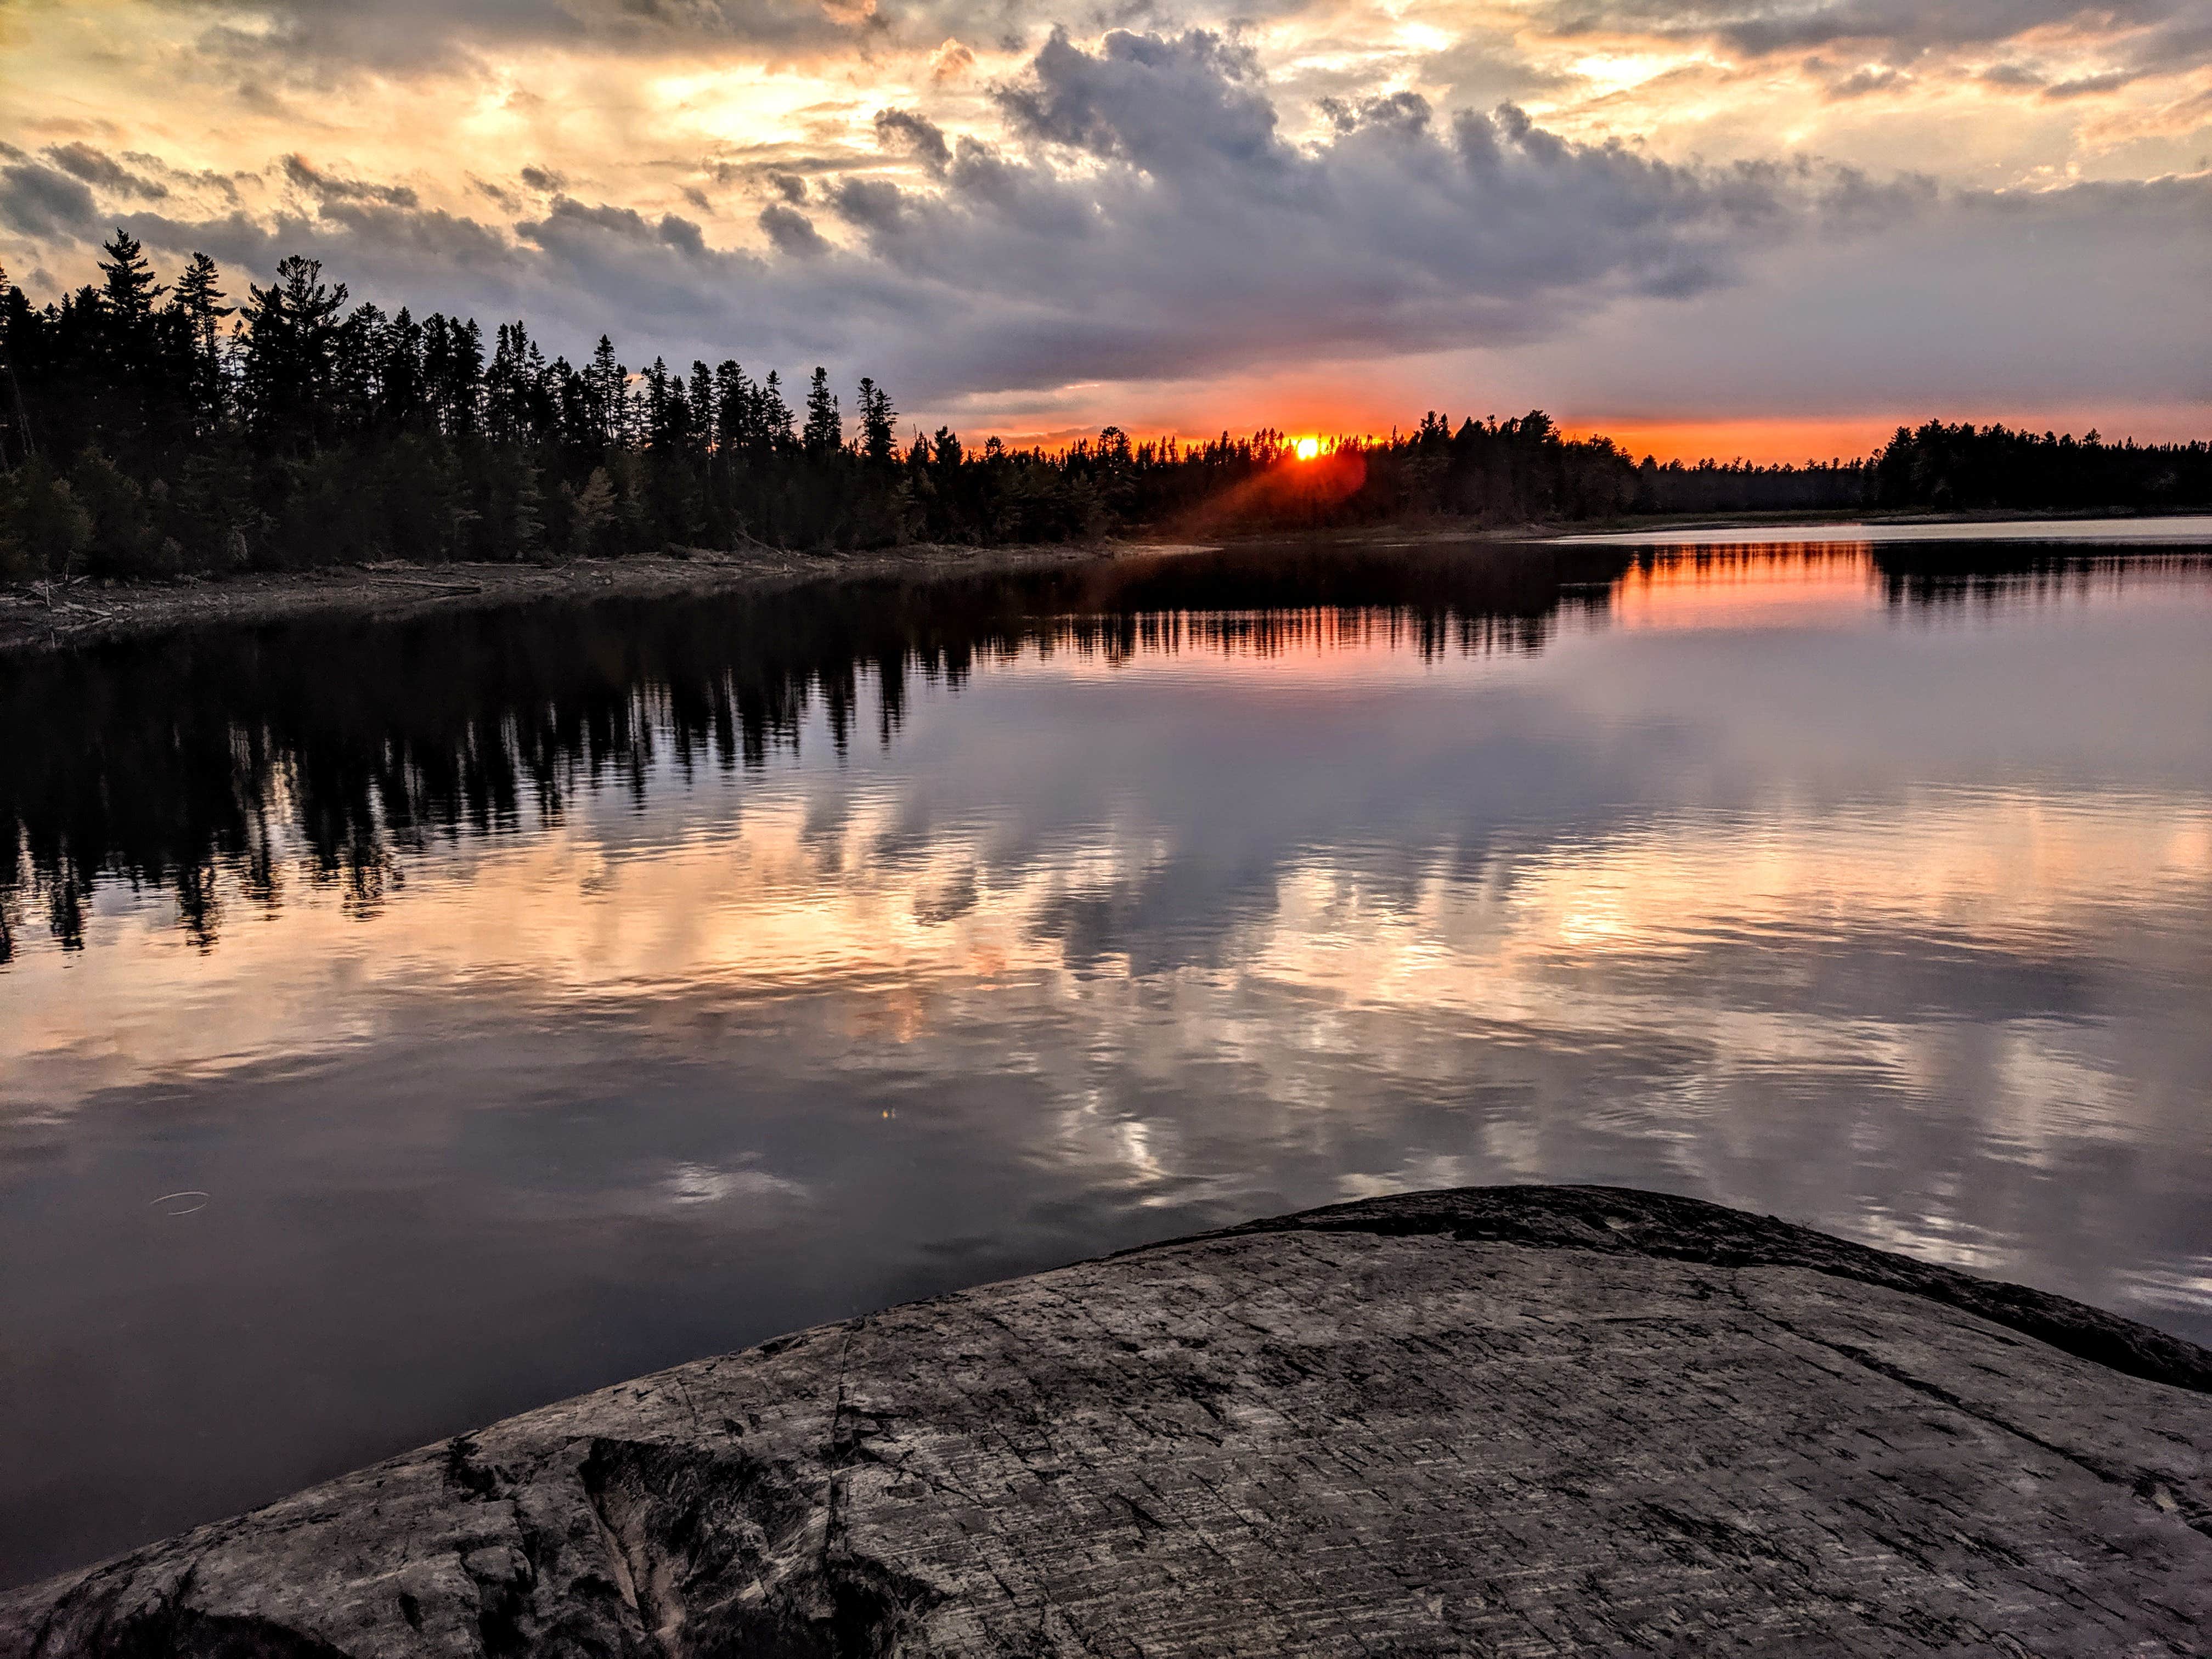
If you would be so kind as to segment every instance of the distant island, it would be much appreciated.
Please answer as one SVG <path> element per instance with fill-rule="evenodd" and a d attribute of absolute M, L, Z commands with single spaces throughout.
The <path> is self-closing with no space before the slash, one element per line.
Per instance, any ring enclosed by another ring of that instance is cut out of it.
<path fill-rule="evenodd" d="M 689 547 L 864 550 L 921 542 L 982 546 L 1059 543 L 1146 528 L 1188 534 L 1334 526 L 1431 515 L 1498 527 L 1666 514 L 1990 509 L 2162 511 L 2212 504 L 2212 443 L 2149 446 L 1933 421 L 1898 432 L 1875 456 L 1792 465 L 1637 461 L 1607 437 L 1566 438 L 1545 412 L 1457 422 L 1433 410 L 1404 433 L 1296 441 L 1274 429 L 1199 442 L 1134 441 L 1115 427 L 1060 450 L 968 444 L 947 428 L 900 446 L 890 394 L 867 378 L 858 383 L 851 422 L 820 368 L 797 399 L 774 371 L 756 380 L 735 362 L 629 371 L 605 335 L 585 364 L 547 358 L 521 321 L 498 324 L 489 352 L 477 322 L 355 305 L 314 259 L 292 256 L 233 307 L 215 261 L 197 252 L 171 285 L 159 282 L 139 242 L 118 230 L 100 264 L 100 282 L 41 307 L 0 273 L 0 578 L 94 575 L 119 579 L 297 569 L 384 560 L 563 561 Z"/>

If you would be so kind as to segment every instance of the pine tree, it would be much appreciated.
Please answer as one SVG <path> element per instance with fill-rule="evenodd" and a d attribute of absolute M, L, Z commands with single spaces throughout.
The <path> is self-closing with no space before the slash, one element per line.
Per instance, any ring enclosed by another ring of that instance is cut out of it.
<path fill-rule="evenodd" d="M 794 444 L 792 412 L 781 394 L 780 377 L 776 371 L 771 370 L 760 387 L 757 407 L 763 446 L 771 450 L 787 449 Z"/>
<path fill-rule="evenodd" d="M 236 308 L 219 303 L 228 296 L 220 286 L 220 274 L 215 261 L 204 252 L 194 252 L 176 285 L 173 302 L 189 328 L 194 356 L 193 398 L 204 419 L 220 419 L 228 401 L 222 355 L 221 319 L 232 315 Z"/>
<path fill-rule="evenodd" d="M 156 282 L 140 243 L 118 227 L 113 239 L 101 245 L 106 257 L 98 263 L 103 278 L 101 297 L 110 316 L 131 329 L 143 325 L 151 316 L 155 302 L 167 289 Z"/>
<path fill-rule="evenodd" d="M 266 289 L 249 284 L 249 303 L 244 320 L 247 331 L 245 391 L 255 428 L 265 439 L 288 445 L 311 445 L 328 424 L 332 355 L 338 313 L 348 295 L 343 283 L 332 288 L 322 283 L 320 262 L 293 255 L 278 263 L 276 280 Z"/>
<path fill-rule="evenodd" d="M 860 447 L 863 453 L 871 462 L 887 463 L 894 458 L 896 411 L 887 393 L 866 376 L 859 383 L 859 412 L 860 422 Z"/>
<path fill-rule="evenodd" d="M 813 371 L 805 404 L 806 415 L 800 439 L 808 453 L 818 459 L 836 452 L 842 447 L 842 422 L 838 401 L 830 389 L 826 369 L 817 366 Z"/>
<path fill-rule="evenodd" d="M 695 360 L 692 365 L 687 400 L 691 421 L 690 437 L 695 452 L 702 459 L 713 447 L 716 440 L 715 420 L 716 403 L 711 371 L 703 362 Z"/>
<path fill-rule="evenodd" d="M 590 364 L 584 374 L 598 416 L 599 441 L 605 445 L 611 445 L 622 441 L 627 434 L 626 404 L 627 369 L 617 362 L 610 337 L 603 333 L 597 343 Z"/>

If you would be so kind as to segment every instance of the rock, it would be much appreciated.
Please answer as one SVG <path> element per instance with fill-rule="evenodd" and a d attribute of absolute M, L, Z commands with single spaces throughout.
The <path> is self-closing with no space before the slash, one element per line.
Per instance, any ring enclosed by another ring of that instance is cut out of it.
<path fill-rule="evenodd" d="M 1514 1188 L 1421 1194 L 1341 1206 L 1129 1253 L 825 1327 L 547 1407 L 0 1599 L 0 1656 L 811 1655 L 2202 1655 L 2212 1647 L 2212 1353 L 2088 1309 L 1695 1201 L 1618 1189 Z"/>

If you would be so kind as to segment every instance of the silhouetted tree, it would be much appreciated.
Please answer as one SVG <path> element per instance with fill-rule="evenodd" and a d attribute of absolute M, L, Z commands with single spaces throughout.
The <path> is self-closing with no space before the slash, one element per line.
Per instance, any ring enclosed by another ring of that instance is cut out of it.
<path fill-rule="evenodd" d="M 432 559 L 604 556 L 681 544 L 878 545 L 918 538 L 969 544 L 1060 540 L 1147 524 L 1223 530 L 1307 527 L 1433 514 L 1480 525 L 1587 520 L 1633 514 L 1847 511 L 1866 507 L 2173 507 L 2212 501 L 2212 445 L 2148 446 L 1934 422 L 1899 431 L 1878 457 L 1779 465 L 1635 461 L 1607 438 L 1569 439 L 1545 410 L 1477 421 L 1431 410 L 1405 433 L 1333 440 L 1303 461 L 1279 428 L 1195 442 L 1135 439 L 1117 426 L 1055 450 L 968 443 L 946 426 L 900 450 L 891 397 L 871 378 L 860 380 L 851 444 L 825 369 L 814 368 L 797 418 L 775 370 L 754 380 L 733 359 L 629 372 L 604 334 L 581 367 L 547 356 L 520 319 L 496 324 L 489 346 L 476 320 L 358 305 L 310 258 L 290 257 L 234 312 L 213 259 L 193 253 L 167 295 L 138 240 L 120 228 L 103 247 L 97 283 L 38 307 L 0 273 L 0 570 L 12 575 L 84 570 L 106 574 L 284 567 L 398 556 Z"/>

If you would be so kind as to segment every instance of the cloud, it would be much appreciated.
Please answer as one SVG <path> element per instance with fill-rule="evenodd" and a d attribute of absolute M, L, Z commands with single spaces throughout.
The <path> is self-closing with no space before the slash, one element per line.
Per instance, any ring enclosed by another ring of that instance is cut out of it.
<path fill-rule="evenodd" d="M 1875 93 L 1901 91 L 1913 85 L 1913 77 L 1905 72 L 1885 65 L 1863 67 L 1846 77 L 1831 83 L 1826 94 L 1830 99 L 1841 100 L 1858 97 Z"/>
<path fill-rule="evenodd" d="M 848 178 L 837 181 L 825 193 L 830 204 L 842 217 L 879 242 L 896 237 L 908 228 L 920 205 L 896 184 L 884 179 Z"/>
<path fill-rule="evenodd" d="M 1063 29 L 1055 29 L 1023 80 L 995 89 L 994 97 L 1018 133 L 1157 173 L 1215 161 L 1238 167 L 1275 167 L 1288 155 L 1276 137 L 1277 113 L 1265 95 L 1253 52 L 1207 31 L 1194 30 L 1175 38 L 1116 31 L 1108 33 L 1096 54 L 1075 46 Z"/>
<path fill-rule="evenodd" d="M 466 67 L 476 56 L 532 47 L 566 49 L 600 55 L 663 54 L 691 47 L 738 44 L 787 48 L 854 41 L 868 27 L 872 9 L 809 0 L 358 0 L 337 7 L 319 0 L 250 0 L 228 21 L 211 25 L 198 39 L 204 57 L 249 73 L 297 85 L 324 86 L 360 71 L 390 76 Z"/>
<path fill-rule="evenodd" d="M 694 258 L 704 258 L 707 252 L 702 228 L 698 223 L 672 214 L 662 216 L 657 228 L 658 236 L 663 243 L 685 255 Z"/>
<path fill-rule="evenodd" d="M 286 189 L 259 212 L 125 216 L 149 245 L 174 253 L 201 247 L 263 281 L 279 254 L 303 251 L 379 304 L 526 318 L 551 349 L 578 353 L 605 330 L 630 355 L 836 365 L 841 378 L 874 374 L 909 408 L 1121 405 L 1120 386 L 1296 374 L 1324 363 L 1547 363 L 1561 387 L 1587 398 L 1655 368 L 1678 406 L 1717 407 L 1747 388 L 1775 400 L 1774 362 L 1802 402 L 1882 382 L 1926 385 L 1929 362 L 1950 362 L 1959 383 L 1996 386 L 2058 356 L 2081 386 L 2110 386 L 2124 363 L 2170 391 L 2178 361 L 2212 361 L 2180 295 L 2212 275 L 2175 226 L 2205 222 L 2208 186 L 2126 198 L 2063 191 L 2031 198 L 1942 191 L 1929 180 L 1782 158 L 1722 166 L 1668 163 L 1628 144 L 1569 138 L 1508 104 L 1483 112 L 1441 108 L 1410 91 L 1332 96 L 1313 137 L 1289 125 L 1290 94 L 1237 40 L 1194 29 L 1168 35 L 1115 32 L 1087 45 L 1058 32 L 988 97 L 1006 124 L 997 143 L 912 108 L 883 108 L 872 119 L 879 147 L 766 148 L 702 164 L 668 163 L 650 206 L 579 198 L 559 173 L 532 164 L 506 219 L 465 191 L 459 211 L 289 155 L 271 168 Z M 21 233 L 89 245 L 99 225 L 85 181 L 22 156 L 0 167 L 0 216 Z M 747 192 L 752 224 L 672 213 L 688 173 Z M 2123 270 L 2054 256 L 2078 246 L 2129 248 Z M 1999 304 L 1955 279 L 1971 270 Z M 2053 335 L 2094 345 L 2058 353 Z"/>
<path fill-rule="evenodd" d="M 950 163 L 951 152 L 944 132 L 936 124 L 915 112 L 889 108 L 878 111 L 872 121 L 878 143 L 887 150 L 915 156 L 932 173 L 941 175 Z"/>
<path fill-rule="evenodd" d="M 2115 70 L 2074 77 L 2044 88 L 2043 96 L 2048 99 L 2061 100 L 2094 94 L 2115 90 L 2128 84 L 2137 77 L 2134 74 L 2124 70 Z"/>
<path fill-rule="evenodd" d="M 411 187 L 380 185 L 331 173 L 316 167 L 295 153 L 283 158 L 282 167 L 286 179 L 325 204 L 371 202 L 409 209 L 416 205 L 419 199 Z"/>
<path fill-rule="evenodd" d="M 830 246 L 818 233 L 810 219 L 793 208 L 778 202 L 764 207 L 758 217 L 758 223 L 779 252 L 794 259 L 815 259 L 830 252 Z"/>
<path fill-rule="evenodd" d="M 956 82 L 963 78 L 974 69 L 975 59 L 974 52 L 956 38 L 949 37 L 930 55 L 929 64 L 933 81 L 939 83 Z"/>
<path fill-rule="evenodd" d="M 166 185 L 130 172 L 109 156 L 81 141 L 47 148 L 45 154 L 51 161 L 79 179 L 114 192 L 160 199 L 170 194 Z"/>
<path fill-rule="evenodd" d="M 1998 43 L 2063 25 L 2084 31 L 2152 26 L 2195 9 L 2198 0 L 1735 0 L 1735 3 L 1686 6 L 1678 0 L 1552 0 L 1535 11 L 1541 23 L 1558 34 L 1640 33 L 1674 40 L 1712 40 L 1752 55 L 1794 51 L 1844 42 L 1893 42 L 1915 48 Z"/>
<path fill-rule="evenodd" d="M 58 170 L 30 162 L 20 162 L 0 168 L 0 223 L 33 240 L 71 240 L 90 232 L 98 222 L 92 192 L 82 181 Z"/>
<path fill-rule="evenodd" d="M 1577 339 L 1537 342 L 1516 355 L 1516 380 L 1589 407 L 1808 416 L 1906 410 L 1980 410 L 1980 418 L 2116 405 L 2212 406 L 2212 312 L 2200 300 L 2212 287 L 2212 239 L 2174 235 L 2174 226 L 2212 225 L 2212 174 L 2187 179 L 2083 184 L 2044 191 L 1953 191 L 1864 231 L 1844 257 L 1819 238 L 1773 251 L 1753 283 L 1664 307 L 1632 301 L 1592 321 Z"/>

